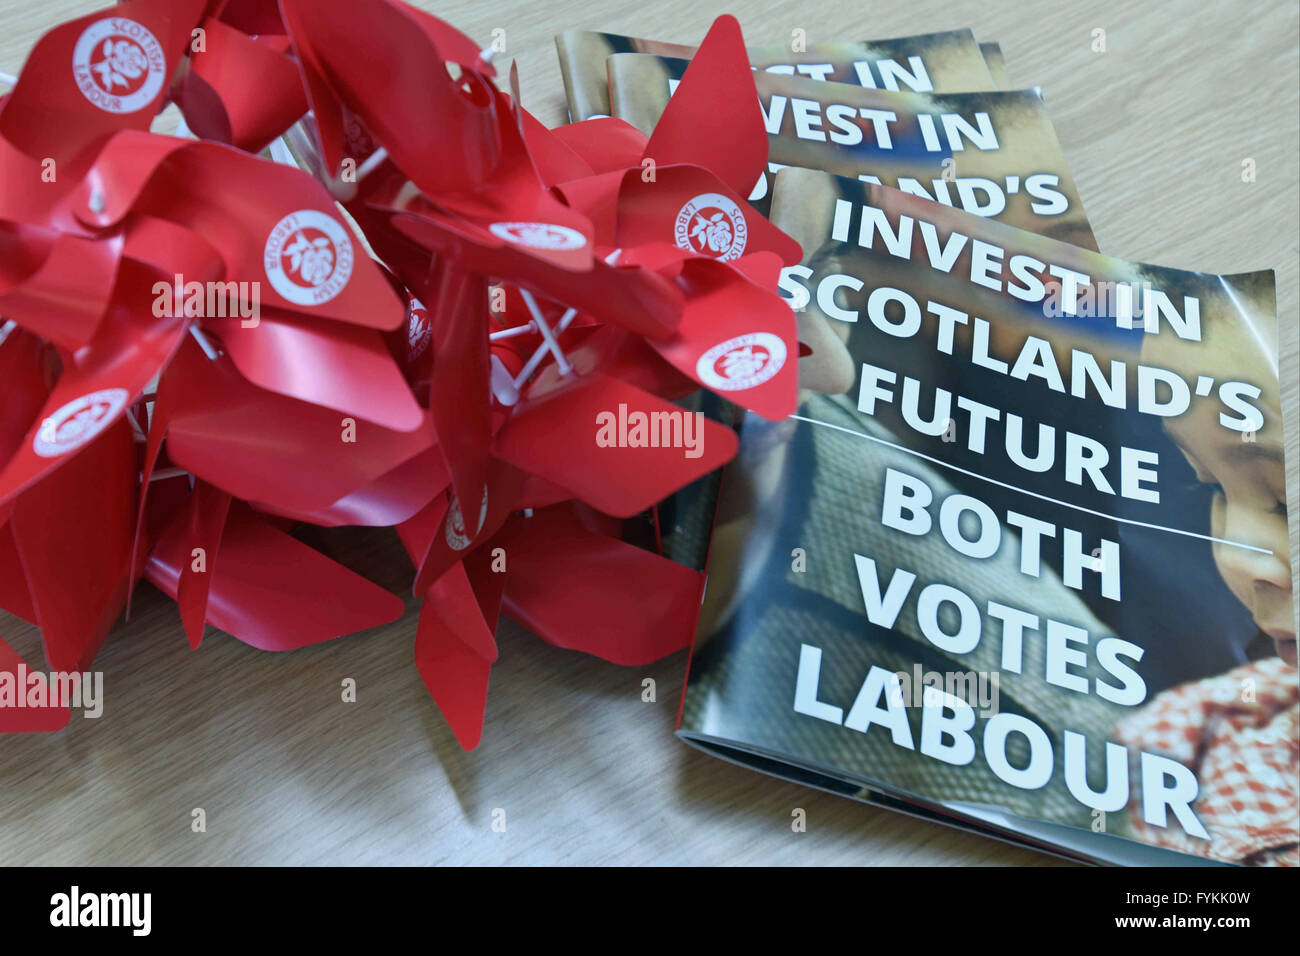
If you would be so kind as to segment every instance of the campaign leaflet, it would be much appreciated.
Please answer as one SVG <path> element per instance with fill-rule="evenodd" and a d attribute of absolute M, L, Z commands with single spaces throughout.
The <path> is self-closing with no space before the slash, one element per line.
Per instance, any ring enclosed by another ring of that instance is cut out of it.
<path fill-rule="evenodd" d="M 984 216 L 1094 250 L 1098 247 L 1039 90 L 945 93 L 891 92 L 756 71 L 754 78 L 769 135 L 768 171 L 749 196 L 750 203 L 766 213 L 774 173 L 787 165 L 819 170 L 891 186 Z M 612 55 L 607 62 L 613 114 L 650 134 L 690 64 L 690 60 L 641 54 Z"/>
<path fill-rule="evenodd" d="M 767 215 L 772 176 L 785 165 L 807 166 L 883 183 L 1095 249 L 1096 243 L 1062 152 L 1037 91 L 938 94 L 894 93 L 758 71 L 754 79 L 770 135 L 768 168 L 749 196 L 751 206 Z M 614 113 L 649 134 L 690 62 L 686 60 L 642 54 L 615 54 L 607 60 Z M 673 496 L 660 507 L 664 554 L 697 569 L 703 566 L 716 498 L 717 475 L 710 475 Z M 725 421 L 730 410 L 717 397 L 701 396 L 706 414 Z M 817 331 L 800 315 L 800 337 L 804 343 Z"/>
<path fill-rule="evenodd" d="M 995 42 L 980 42 L 980 51 L 997 89 L 1014 89 L 1014 84 L 1007 70 L 1004 53 L 999 43 Z"/>
<path fill-rule="evenodd" d="M 806 258 L 781 276 L 792 306 L 823 332 L 800 362 L 801 405 L 785 422 L 745 416 L 738 457 L 724 474 L 708 567 L 707 592 L 685 692 L 678 734 L 709 752 L 778 775 L 1092 862 L 1296 865 L 1298 844 L 1296 623 L 1288 534 L 1273 272 L 1220 276 L 1122 261 L 884 187 L 809 170 L 787 168 L 776 178 L 771 219 L 803 245 Z"/>
<path fill-rule="evenodd" d="M 793 35 L 791 43 L 749 47 L 751 65 L 761 70 L 888 90 L 939 91 L 993 90 L 995 84 L 977 41 L 968 29 L 893 39 L 813 44 Z M 611 115 L 605 58 L 616 53 L 642 53 L 683 58 L 694 55 L 695 46 L 622 36 L 617 34 L 572 30 L 555 36 L 571 122 Z"/>

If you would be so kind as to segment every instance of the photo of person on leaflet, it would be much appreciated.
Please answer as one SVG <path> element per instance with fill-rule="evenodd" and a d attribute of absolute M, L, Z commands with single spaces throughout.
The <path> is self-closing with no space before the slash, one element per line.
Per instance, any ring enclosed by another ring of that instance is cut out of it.
<path fill-rule="evenodd" d="M 1269 332 L 1247 320 L 1205 324 L 1203 342 L 1189 343 L 1172 336 L 1146 336 L 1142 361 L 1177 371 L 1189 377 L 1212 376 L 1218 382 L 1234 377 L 1259 384 L 1258 415 L 1247 421 L 1220 418 L 1221 407 L 1209 400 L 1195 401 L 1184 415 L 1166 420 L 1165 427 L 1200 481 L 1213 489 L 1210 523 L 1215 564 L 1225 583 L 1271 641 L 1271 653 L 1223 673 L 1166 690 L 1117 726 L 1113 737 L 1131 750 L 1159 751 L 1193 769 L 1202 786 L 1193 808 L 1209 834 L 1209 840 L 1195 839 L 1179 829 L 1151 826 L 1130 809 L 1132 832 L 1140 840 L 1217 860 L 1252 865 L 1300 865 L 1300 804 L 1296 798 L 1300 764 L 1300 692 L 1298 688 L 1296 628 L 1288 532 L 1277 349 Z"/>

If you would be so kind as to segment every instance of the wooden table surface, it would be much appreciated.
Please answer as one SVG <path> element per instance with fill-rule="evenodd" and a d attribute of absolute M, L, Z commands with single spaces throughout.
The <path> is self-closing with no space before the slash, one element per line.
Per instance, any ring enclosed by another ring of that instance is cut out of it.
<path fill-rule="evenodd" d="M 672 737 L 686 654 L 650 666 L 628 670 L 547 646 L 507 621 L 501 628 L 482 745 L 462 753 L 424 690 L 412 661 L 416 608 L 386 628 L 283 655 L 259 652 L 211 629 L 199 651 L 190 652 L 173 605 L 146 584 L 130 621 L 115 628 L 96 663 L 104 672 L 106 710 L 98 721 L 77 716 L 63 733 L 0 737 L 0 863 L 121 864 L 395 863 L 738 864 L 1039 864 L 1046 856 L 778 781 L 698 754 Z M 1300 254 L 1300 44 L 1295 0 L 1241 4 L 1202 2 L 886 2 L 738 0 L 729 5 L 753 42 L 787 42 L 794 28 L 806 29 L 809 41 L 887 37 L 970 26 L 981 40 L 1000 40 L 1014 81 L 1041 87 L 1103 252 L 1120 257 L 1214 273 L 1276 268 L 1290 468 L 1300 468 L 1297 452 L 1297 301 Z M 420 2 L 487 44 L 498 27 L 519 64 L 525 105 L 551 124 L 563 121 L 563 98 L 552 35 L 574 26 L 690 43 L 702 36 L 719 6 L 690 0 L 467 0 Z M 50 26 L 104 6 L 87 0 L 6 0 L 0 10 L 0 72 L 16 73 L 32 43 Z M 396 592 L 409 580 L 391 533 L 359 531 L 332 546 Z M 33 629 L 0 613 L 0 630 L 34 666 L 42 666 Z M 1288 490 L 1294 556 L 1300 506 L 1294 472 Z M 341 680 L 357 680 L 357 702 L 341 702 Z M 807 833 L 791 832 L 793 809 L 807 810 Z M 656 680 L 657 703 L 642 702 L 642 680 Z M 1257 182 L 1242 183 L 1242 160 L 1255 159 Z M 1107 52 L 1092 52 L 1093 30 L 1106 30 Z M 191 830 L 193 809 L 205 810 L 206 833 Z M 495 810 L 504 810 L 505 832 L 492 829 Z"/>

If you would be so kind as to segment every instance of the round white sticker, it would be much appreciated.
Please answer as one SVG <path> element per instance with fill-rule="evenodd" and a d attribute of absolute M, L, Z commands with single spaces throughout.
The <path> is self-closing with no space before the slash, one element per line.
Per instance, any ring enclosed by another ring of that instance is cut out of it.
<path fill-rule="evenodd" d="M 315 210 L 300 210 L 283 217 L 271 231 L 264 248 L 264 268 L 272 287 L 285 299 L 296 304 L 309 306 L 323 304 L 338 295 L 347 284 L 353 269 L 353 247 L 346 229 L 332 217 Z"/>
<path fill-rule="evenodd" d="M 459 499 L 454 496 L 446 518 L 445 527 L 445 538 L 449 547 L 457 551 L 464 550 L 483 527 L 486 518 L 488 506 L 488 491 L 485 486 L 483 493 L 477 527 L 471 535 L 466 528 Z"/>
<path fill-rule="evenodd" d="M 160 43 L 148 29 L 135 21 L 118 17 L 109 17 L 92 23 L 83 31 L 74 48 L 73 57 L 74 80 L 82 93 L 92 104 L 104 111 L 121 114 L 137 112 L 150 104 L 159 94 L 167 77 L 166 58 Z"/>
<path fill-rule="evenodd" d="M 714 193 L 706 193 L 695 197 L 683 206 L 677 216 L 674 232 L 675 243 L 680 249 L 726 261 L 742 256 L 747 240 L 747 226 L 744 214 L 739 205 L 725 195 Z"/>
<path fill-rule="evenodd" d="M 499 238 L 519 245 L 548 250 L 569 250 L 581 248 L 587 244 L 587 239 L 581 232 L 565 226 L 538 222 L 500 222 L 490 224 L 489 230 Z"/>
<path fill-rule="evenodd" d="M 44 459 L 58 457 L 86 444 L 111 424 L 126 405 L 130 394 L 123 388 L 110 388 L 90 393 L 65 404 L 42 422 L 33 441 L 33 452 Z"/>
<path fill-rule="evenodd" d="M 786 345 L 780 337 L 766 332 L 756 332 L 735 337 L 720 343 L 704 352 L 696 362 L 696 372 L 699 379 L 710 388 L 726 391 L 737 391 L 752 388 L 769 380 L 780 371 L 787 357 Z"/>

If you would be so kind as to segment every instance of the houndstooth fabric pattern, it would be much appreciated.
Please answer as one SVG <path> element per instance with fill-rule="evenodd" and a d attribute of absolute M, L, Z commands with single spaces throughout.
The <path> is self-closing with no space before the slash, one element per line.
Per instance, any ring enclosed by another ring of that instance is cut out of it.
<path fill-rule="evenodd" d="M 1139 811 L 1140 793 L 1135 793 L 1130 809 L 1132 831 L 1140 840 L 1184 852 L 1227 862 L 1266 865 L 1300 866 L 1300 804 L 1297 799 L 1297 780 L 1300 775 L 1300 691 L 1296 670 L 1275 656 L 1235 668 L 1225 674 L 1173 688 L 1157 696 L 1147 707 L 1118 725 L 1115 739 L 1130 748 L 1163 754 L 1186 765 L 1196 773 L 1202 789 L 1193 809 L 1210 835 L 1209 841 L 1192 837 L 1180 829 L 1155 827 L 1144 822 Z"/>

